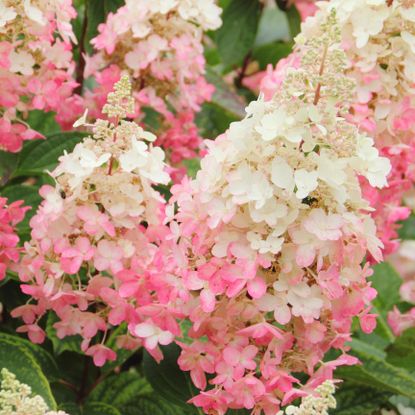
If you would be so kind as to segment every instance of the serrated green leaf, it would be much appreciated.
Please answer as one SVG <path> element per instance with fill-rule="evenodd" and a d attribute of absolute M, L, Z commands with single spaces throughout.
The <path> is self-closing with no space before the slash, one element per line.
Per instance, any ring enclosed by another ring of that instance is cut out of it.
<path fill-rule="evenodd" d="M 136 372 L 131 371 L 129 372 L 122 372 L 119 374 L 111 376 L 106 379 L 97 386 L 92 392 L 89 398 L 92 401 L 96 401 L 109 403 L 118 408 L 133 402 L 142 396 L 147 396 L 151 394 L 152 390 L 151 386 L 146 379 L 141 376 Z"/>
<path fill-rule="evenodd" d="M 111 405 L 106 403 L 98 402 L 88 402 L 85 406 L 82 411 L 83 415 L 124 415 L 118 409 Z"/>
<path fill-rule="evenodd" d="M 177 363 L 180 352 L 180 349 L 177 345 L 173 344 L 162 348 L 164 358 L 159 364 L 146 352 L 144 353 L 143 366 L 144 374 L 157 394 L 168 401 L 180 406 L 185 410 L 189 410 L 190 406 L 187 401 L 199 393 L 192 383 L 189 374 L 180 370 Z"/>
<path fill-rule="evenodd" d="M 389 263 L 383 262 L 385 263 L 378 264 L 373 267 L 374 273 L 370 279 L 372 282 L 372 286 L 377 290 L 378 294 L 376 298 L 373 302 L 378 311 L 382 316 L 386 317 L 387 313 L 400 301 L 399 289 L 402 283 L 402 280 L 394 268 Z"/>
<path fill-rule="evenodd" d="M 336 392 L 335 396 L 337 403 L 337 408 L 331 411 L 330 414 L 337 415 L 370 415 L 388 401 L 390 394 L 368 387 L 362 387 L 361 385 L 349 383 L 344 384 Z"/>
<path fill-rule="evenodd" d="M 30 349 L 14 341 L 2 338 L 0 340 L 0 368 L 6 368 L 15 375 L 19 381 L 30 386 L 34 394 L 39 395 L 43 398 L 50 409 L 55 410 L 56 408 L 56 403 L 53 396 L 47 379 L 41 369 L 41 367 L 36 361 Z"/>
<path fill-rule="evenodd" d="M 415 398 L 415 376 L 403 369 L 392 365 L 388 363 L 383 359 L 378 356 L 377 352 L 372 354 L 368 351 L 353 349 L 351 353 L 357 357 L 362 363 L 362 365 L 338 368 L 337 375 L 344 379 L 380 390 L 409 397 L 410 398 Z"/>
<path fill-rule="evenodd" d="M 0 335 L 0 341 L 5 340 L 10 342 L 14 342 L 18 346 L 27 348 L 32 354 L 36 361 L 40 366 L 42 371 L 45 375 L 49 381 L 55 381 L 59 376 L 58 368 L 54 359 L 50 353 L 40 346 L 33 343 L 27 340 L 17 336 L 1 332 Z"/>
<path fill-rule="evenodd" d="M 183 415 L 183 409 L 174 405 L 170 402 L 166 401 L 156 394 L 147 380 L 134 370 L 127 372 L 123 372 L 110 376 L 98 385 L 92 392 L 89 398 L 92 401 L 97 401 L 110 404 L 115 407 L 124 415 Z"/>
<path fill-rule="evenodd" d="M 261 6 L 258 0 L 231 0 L 230 4 L 228 5 L 223 14 L 223 25 L 217 32 L 216 38 L 218 46 L 218 51 L 225 65 L 232 65 L 240 63 L 253 47 L 255 41 L 261 13 Z"/>
<path fill-rule="evenodd" d="M 44 140 L 35 140 L 28 143 L 20 154 L 19 165 L 14 173 L 14 177 L 37 175 L 43 174 L 46 170 L 50 171 L 54 169 L 58 163 L 58 159 L 64 152 L 64 150 L 71 152 L 77 143 L 79 143 L 86 135 L 85 133 L 77 132 L 63 132 L 50 135 Z"/>
<path fill-rule="evenodd" d="M 392 364 L 406 369 L 410 371 L 415 371 L 415 328 L 411 328 L 406 330 L 402 335 L 398 337 L 394 343 L 388 347 L 387 351 L 388 353 L 387 357 L 387 361 Z"/>
<path fill-rule="evenodd" d="M 380 359 L 385 359 L 386 357 L 386 353 L 378 348 L 373 346 L 373 345 L 361 340 L 357 339 L 353 339 L 350 343 L 348 343 L 352 348 L 353 351 L 364 353 L 368 355 L 375 356 L 379 358 Z"/>
<path fill-rule="evenodd" d="M 56 114 L 53 112 L 47 112 L 40 110 L 33 110 L 29 112 L 28 118 L 26 121 L 30 126 L 33 129 L 39 132 L 43 135 L 46 135 L 59 133 L 60 129 L 59 125 L 55 119 Z"/>
<path fill-rule="evenodd" d="M 8 152 L 0 151 L 0 187 L 4 186 L 12 176 L 14 171 L 17 166 L 18 158 L 18 154 Z"/>
<path fill-rule="evenodd" d="M 197 413 L 196 409 L 192 412 L 183 411 L 181 407 L 173 405 L 169 402 L 162 399 L 153 394 L 149 396 L 143 397 L 139 399 L 135 402 L 127 405 L 123 407 L 122 415 L 190 415 L 193 413 Z"/>
<path fill-rule="evenodd" d="M 78 353 L 82 353 L 81 350 L 81 338 L 79 335 L 73 336 L 68 336 L 62 339 L 59 339 L 56 334 L 56 330 L 52 325 L 60 320 L 58 318 L 55 313 L 49 312 L 47 318 L 46 327 L 46 331 L 47 337 L 52 341 L 53 348 L 55 355 L 59 355 L 66 351 L 70 351 Z"/>

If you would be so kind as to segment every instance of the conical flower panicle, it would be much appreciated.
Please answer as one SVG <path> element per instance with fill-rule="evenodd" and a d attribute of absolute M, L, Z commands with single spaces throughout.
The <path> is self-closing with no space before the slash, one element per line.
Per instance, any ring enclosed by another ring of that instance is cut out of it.
<path fill-rule="evenodd" d="M 363 330 L 368 332 L 374 329 L 375 319 L 370 312 L 370 302 L 376 294 L 366 279 L 372 272 L 361 264 L 367 252 L 380 260 L 382 244 L 376 236 L 367 201 L 362 198 L 358 176 L 363 175 L 375 186 L 384 187 L 390 167 L 388 160 L 379 156 L 371 138 L 361 132 L 345 118 L 353 91 L 354 82 L 345 75 L 346 59 L 340 44 L 340 31 L 334 11 L 322 22 L 314 39 L 297 38 L 298 67 L 288 70 L 285 80 L 270 100 L 259 99 L 249 104 L 246 118 L 232 124 L 227 132 L 209 145 L 209 152 L 202 160 L 196 180 L 172 187 L 172 201 L 179 205 L 175 223 L 171 227 L 181 251 L 182 280 L 193 300 L 187 310 L 192 326 L 190 333 L 193 343 L 184 346 L 179 361 L 181 369 L 189 371 L 195 384 L 202 392 L 191 401 L 206 412 L 225 413 L 228 408 L 244 408 L 260 413 L 273 414 L 296 397 L 303 395 L 331 377 L 336 366 L 356 363 L 356 359 L 346 354 L 352 318 L 358 315 Z M 336 361 L 320 363 L 330 348 L 341 349 L 343 353 Z M 306 372 L 310 377 L 306 385 L 299 385 L 298 372 Z M 210 378 L 212 388 L 207 388 L 206 373 Z"/>
<path fill-rule="evenodd" d="M 115 360 L 115 352 L 105 346 L 105 337 L 109 328 L 126 322 L 130 329 L 118 338 L 119 347 L 135 348 L 142 343 L 135 335 L 135 327 L 141 323 L 162 334 L 162 344 L 171 341 L 173 336 L 170 330 L 177 331 L 174 320 L 168 318 L 165 305 L 158 303 L 158 292 L 168 287 L 162 285 L 163 271 L 156 263 L 157 247 L 166 231 L 163 225 L 164 200 L 152 185 L 169 183 L 169 175 L 165 172 L 164 153 L 160 148 L 153 146 L 154 135 L 145 131 L 135 123 L 123 119 L 134 110 L 129 77 L 123 77 L 115 86 L 104 109 L 112 121 L 98 120 L 93 124 L 86 123 L 86 114 L 76 124 L 91 127 L 94 134 L 75 146 L 74 150 L 60 157 L 58 165 L 52 174 L 57 186 L 43 186 L 40 193 L 44 199 L 31 221 L 32 239 L 25 245 L 26 251 L 19 272 L 23 292 L 33 297 L 31 302 L 14 310 L 13 315 L 22 317 L 26 324 L 17 330 L 27 332 L 32 341 L 41 342 L 45 334 L 38 324 L 39 319 L 49 310 L 53 310 L 59 319 L 54 325 L 59 339 L 72 334 L 83 337 L 82 349 L 89 355 L 93 355 L 95 363 L 100 366 L 107 360 Z M 155 305 L 156 315 L 141 312 L 141 306 Z M 150 342 L 148 348 L 155 356 L 160 357 L 156 341 Z"/>

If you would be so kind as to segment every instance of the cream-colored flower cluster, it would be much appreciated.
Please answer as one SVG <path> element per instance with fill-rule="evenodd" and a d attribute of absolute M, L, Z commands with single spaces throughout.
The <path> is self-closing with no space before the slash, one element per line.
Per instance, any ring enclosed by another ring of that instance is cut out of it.
<path fill-rule="evenodd" d="M 415 0 L 331 0 L 317 3 L 320 10 L 303 24 L 302 33 L 308 38 L 314 37 L 320 24 L 332 10 L 336 11 L 342 31 L 342 39 L 348 58 L 353 64 L 348 72 L 357 82 L 358 102 L 368 104 L 376 123 L 374 127 L 378 132 L 387 131 L 396 134 L 391 124 L 394 118 L 401 116 L 403 98 L 414 94 L 415 62 Z"/>
<path fill-rule="evenodd" d="M 116 224 L 133 228 L 136 224 L 133 219 L 142 216 L 150 223 L 154 223 L 153 217 L 158 213 L 154 206 L 161 201 L 159 194 L 150 186 L 154 184 L 168 184 L 170 176 L 165 172 L 164 153 L 159 147 L 153 147 L 151 143 L 157 138 L 152 133 L 146 132 L 136 123 L 122 120 L 134 110 L 134 102 L 131 96 L 131 85 L 128 77 L 124 76 L 115 86 L 115 91 L 109 94 L 108 101 L 103 110 L 114 122 L 98 120 L 92 125 L 93 135 L 75 146 L 73 151 L 60 157 L 60 163 L 53 173 L 58 183 L 54 193 L 49 195 L 50 203 L 46 202 L 45 208 L 53 209 L 53 204 L 63 204 L 61 193 L 65 194 L 66 201 L 72 199 L 85 201 L 90 200 L 93 206 L 98 202 L 110 213 Z M 84 118 L 75 125 L 87 123 Z"/>
<path fill-rule="evenodd" d="M 15 375 L 5 368 L 1 370 L 2 377 L 0 395 L 0 415 L 69 415 L 62 411 L 50 411 L 45 401 L 41 396 L 33 394 L 31 388 L 27 385 L 18 381 Z"/>
<path fill-rule="evenodd" d="M 292 405 L 288 406 L 285 411 L 285 415 L 329 415 L 329 409 L 333 409 L 336 408 L 336 401 L 334 397 L 335 387 L 332 381 L 327 380 L 316 388 L 315 393 L 309 395 L 302 399 L 302 403 L 298 408 Z M 284 411 L 280 411 L 277 415 L 284 415 Z"/>
<path fill-rule="evenodd" d="M 358 212 L 368 208 L 367 202 L 361 198 L 358 175 L 365 176 L 373 186 L 384 187 L 390 167 L 388 160 L 379 156 L 371 138 L 359 132 L 357 128 L 341 116 L 347 112 L 353 92 L 353 81 L 342 74 L 347 64 L 345 56 L 339 45 L 340 32 L 333 13 L 321 27 L 318 35 L 310 39 L 298 38 L 302 59 L 302 68 L 289 71 L 281 88 L 269 102 L 260 98 L 248 105 L 246 119 L 230 125 L 227 134 L 209 145 L 209 153 L 203 160 L 194 185 L 198 188 L 211 227 L 215 228 L 222 222 L 230 222 L 219 236 L 213 252 L 215 256 L 223 257 L 231 243 L 239 249 L 238 256 L 251 256 L 250 251 L 269 255 L 270 259 L 281 251 L 284 241 L 287 248 L 284 255 L 289 255 L 287 249 L 293 244 L 316 245 L 316 235 L 321 242 L 339 240 L 341 228 L 348 228 L 351 233 L 358 231 Z M 365 230 L 359 229 L 359 233 L 366 236 L 369 248 L 379 258 L 378 246 L 371 219 L 367 216 L 364 221 Z"/>

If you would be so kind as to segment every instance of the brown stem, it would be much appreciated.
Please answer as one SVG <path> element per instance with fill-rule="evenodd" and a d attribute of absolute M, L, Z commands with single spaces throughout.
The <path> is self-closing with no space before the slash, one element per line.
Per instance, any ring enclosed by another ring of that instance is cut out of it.
<path fill-rule="evenodd" d="M 326 45 L 323 52 L 323 55 L 319 71 L 319 76 L 322 76 L 324 72 L 324 70 L 325 62 L 328 50 L 328 46 Z M 320 98 L 321 87 L 321 83 L 319 82 L 317 85 L 313 102 L 314 105 L 318 105 L 317 104 Z"/>
<path fill-rule="evenodd" d="M 76 70 L 76 80 L 78 84 L 77 88 L 75 89 L 75 93 L 82 95 L 83 86 L 84 80 L 84 74 L 86 62 L 84 57 L 85 51 L 85 44 L 88 25 L 88 15 L 87 11 L 88 7 L 88 0 L 85 3 L 85 9 L 83 22 L 81 36 L 79 43 L 79 59 L 78 64 Z"/>
<path fill-rule="evenodd" d="M 235 80 L 235 83 L 236 87 L 240 88 L 242 86 L 242 82 L 246 74 L 246 71 L 250 62 L 252 52 L 249 52 L 244 59 L 241 69 L 238 76 Z"/>
<path fill-rule="evenodd" d="M 75 385 L 72 384 L 68 382 L 63 379 L 58 379 L 57 382 L 58 383 L 63 385 L 69 389 L 70 389 L 75 392 L 78 392 L 78 390 Z"/>
<path fill-rule="evenodd" d="M 114 159 L 113 155 L 111 155 L 111 156 L 108 169 L 107 175 L 111 175 L 113 167 Z M 114 126 L 118 126 L 119 122 L 119 120 L 118 115 L 115 120 Z M 116 132 L 115 134 L 114 132 L 113 142 L 115 142 L 117 138 Z"/>
<path fill-rule="evenodd" d="M 393 2 L 393 0 L 387 0 L 387 5 L 388 7 L 392 6 Z"/>

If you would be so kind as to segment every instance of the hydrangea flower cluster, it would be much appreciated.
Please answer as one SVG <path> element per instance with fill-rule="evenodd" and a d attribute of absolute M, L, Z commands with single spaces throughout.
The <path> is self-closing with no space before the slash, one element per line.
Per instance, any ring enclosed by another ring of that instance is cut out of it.
<path fill-rule="evenodd" d="M 2 92 L 0 98 L 0 149 L 12 152 L 20 151 L 23 141 L 42 137 L 39 133 L 31 129 L 24 121 L 27 112 L 33 109 L 58 112 L 56 120 L 65 126 L 79 104 L 80 98 L 72 94 L 76 84 L 72 78 L 74 63 L 72 59 L 71 43 L 76 41 L 69 21 L 77 15 L 70 0 L 0 0 L 0 87 Z"/>
<path fill-rule="evenodd" d="M 285 415 L 329 415 L 328 410 L 336 408 L 336 401 L 334 397 L 335 387 L 333 381 L 327 380 L 316 388 L 315 392 L 303 398 L 300 406 L 296 407 L 292 405 L 288 406 L 285 411 Z M 280 411 L 277 415 L 284 415 L 284 412 Z"/>
<path fill-rule="evenodd" d="M 352 63 L 347 73 L 357 81 L 357 95 L 350 113 L 351 121 L 374 136 L 376 145 L 382 154 L 391 160 L 392 166 L 388 187 L 379 191 L 362 181 L 364 195 L 370 201 L 380 237 L 385 245 L 384 254 L 394 253 L 399 245 L 397 232 L 398 222 L 407 218 L 411 209 L 403 204 L 405 193 L 411 190 L 415 181 L 415 135 L 415 91 L 414 87 L 415 63 L 415 17 L 413 0 L 373 1 L 336 0 L 320 3 L 318 13 L 303 25 L 303 34 L 308 37 L 313 36 L 321 20 L 334 8 L 337 12 L 342 29 L 342 39 L 348 57 Z M 396 335 L 404 329 L 415 325 L 415 309 L 403 314 L 396 309 L 389 315 L 389 322 Z M 413 298 L 413 280 L 407 280 L 402 286 L 401 291 L 405 300 Z"/>
<path fill-rule="evenodd" d="M 350 63 L 346 74 L 355 79 L 357 85 L 356 94 L 350 110 L 349 119 L 363 130 L 369 132 L 375 139 L 375 143 L 382 155 L 389 158 L 392 164 L 391 174 L 388 180 L 389 186 L 379 191 L 362 181 L 364 195 L 370 202 L 374 209 L 373 213 L 378 229 L 378 234 L 385 246 L 384 253 L 388 255 L 397 249 L 397 222 L 408 217 L 410 209 L 402 205 L 403 195 L 411 188 L 415 178 L 415 171 L 413 167 L 415 159 L 414 122 L 415 118 L 414 93 L 415 51 L 415 29 L 414 0 L 395 0 L 391 1 L 375 0 L 335 0 L 318 2 L 319 12 L 303 24 L 302 35 L 308 38 L 315 36 L 319 29 L 319 25 L 334 8 L 336 10 L 342 31 L 342 43 Z M 263 81 L 261 89 L 269 99 L 281 83 L 287 67 L 298 64 L 298 57 L 293 55 L 279 63 L 275 69 L 269 68 Z"/>
<path fill-rule="evenodd" d="M 214 30 L 221 25 L 220 10 L 213 0 L 171 0 L 165 1 L 127 0 L 125 5 L 114 14 L 110 13 L 105 24 L 99 26 L 99 35 L 91 42 L 99 52 L 90 61 L 87 66 L 86 76 L 94 73 L 99 86 L 92 92 L 92 99 L 95 103 L 95 108 L 100 109 L 107 93 L 119 78 L 121 72 L 127 71 L 134 79 L 134 97 L 137 104 L 137 115 L 143 115 L 143 107 L 150 107 L 162 115 L 162 121 L 158 141 L 168 152 L 169 161 L 175 166 L 183 159 L 195 157 L 202 143 L 194 122 L 194 114 L 203 102 L 210 99 L 214 89 L 205 79 L 205 60 L 203 55 L 202 36 L 204 30 Z M 102 72 L 95 74 L 100 67 Z"/>
<path fill-rule="evenodd" d="M 415 66 L 415 17 L 414 10 L 415 2 L 411 0 L 373 1 L 336 0 L 329 3 L 325 2 L 319 5 L 320 11 L 303 25 L 304 36 L 314 36 L 314 28 L 334 8 L 337 12 L 342 31 L 342 39 L 348 57 L 352 64 L 347 74 L 354 78 L 357 84 L 357 95 L 351 111 L 351 118 L 355 124 L 369 132 L 375 139 L 376 145 L 383 155 L 389 158 L 393 165 L 388 188 L 376 193 L 368 186 L 364 189 L 365 195 L 370 201 L 375 210 L 374 216 L 385 247 L 386 255 L 397 249 L 396 222 L 409 216 L 409 209 L 402 206 L 403 195 L 411 186 L 415 179 L 415 171 L 413 167 L 415 159 L 415 142 L 414 138 L 415 126 L 414 86 Z"/>
<path fill-rule="evenodd" d="M 17 201 L 7 205 L 7 198 L 0 198 L 0 281 L 4 279 L 6 275 L 6 271 L 14 264 L 18 262 L 19 258 L 20 250 L 18 246 L 19 238 L 16 232 L 16 225 L 22 221 L 29 207 L 22 207 L 23 201 Z"/>
<path fill-rule="evenodd" d="M 15 375 L 5 368 L 4 367 L 1 371 L 2 379 L 0 393 L 0 415 L 69 415 L 62 411 L 50 411 L 46 403 L 42 397 L 38 395 L 33 395 L 31 388 L 27 385 L 22 383 L 17 380 Z"/>
<path fill-rule="evenodd" d="M 358 176 L 365 176 L 372 186 L 383 187 L 390 169 L 390 162 L 379 155 L 371 139 L 346 119 L 353 93 L 354 81 L 344 75 L 348 63 L 340 46 L 341 34 L 333 11 L 321 25 L 317 35 L 310 39 L 298 38 L 297 53 L 300 58 L 299 68 L 289 70 L 280 88 L 270 101 L 260 98 L 248 106 L 247 115 L 242 121 L 232 124 L 226 133 L 211 143 L 195 180 L 174 186 L 172 199 L 179 207 L 171 228 L 181 252 L 183 285 L 193 297 L 186 304 L 191 325 L 189 332 L 191 344 L 183 344 L 179 364 L 182 370 L 189 371 L 194 383 L 202 392 L 191 400 L 206 412 L 213 411 L 221 415 L 228 409 L 247 408 L 255 413 L 273 414 L 296 397 L 303 396 L 327 379 L 331 379 L 336 366 L 356 363 L 356 359 L 346 354 L 353 316 L 359 317 L 362 329 L 369 333 L 375 326 L 375 316 L 370 313 L 370 302 L 377 295 L 366 279 L 372 274 L 368 265 L 361 265 L 367 252 L 380 261 L 382 244 L 377 237 L 368 202 L 362 198 Z M 333 347 L 344 352 L 334 361 L 321 363 L 324 354 Z M 294 375 L 300 371 L 311 376 L 305 386 Z M 207 373 L 211 387 L 207 389 Z"/>
<path fill-rule="evenodd" d="M 136 123 L 124 120 L 128 114 L 134 113 L 134 100 L 131 96 L 131 83 L 125 75 L 115 86 L 115 91 L 109 94 L 103 113 L 108 115 L 109 121 L 99 119 L 92 125 L 86 123 L 86 115 L 75 124 L 91 126 L 93 134 L 77 144 L 72 153 L 62 155 L 52 175 L 57 186 L 43 186 L 40 191 L 43 200 L 35 216 L 31 219 L 32 239 L 25 246 L 25 253 L 19 268 L 22 292 L 31 296 L 31 301 L 13 310 L 12 316 L 23 318 L 25 324 L 17 332 L 27 332 L 32 342 L 42 342 L 46 334 L 37 322 L 51 309 L 56 313 L 58 320 L 54 325 L 59 338 L 77 334 L 83 338 L 82 349 L 94 358 L 95 365 L 101 366 L 107 361 L 116 359 L 116 353 L 105 346 L 106 335 L 111 327 L 126 323 L 129 333 L 121 333 L 117 338 L 119 347 L 134 348 L 142 343 L 136 336 L 142 335 L 144 345 L 156 358 L 160 358 L 158 344 L 168 344 L 179 331 L 176 321 L 167 314 L 164 305 L 168 298 L 168 286 L 157 247 L 168 229 L 162 225 L 164 200 L 152 185 L 166 184 L 171 180 L 165 170 L 163 150 L 153 145 L 155 136 L 139 127 Z M 102 341 L 92 345 L 92 339 L 99 337 Z"/>

